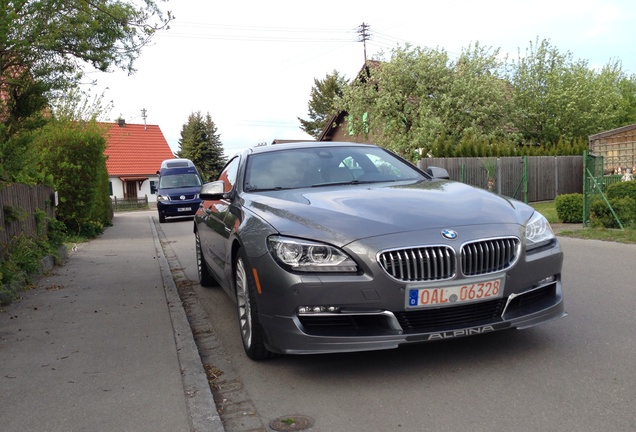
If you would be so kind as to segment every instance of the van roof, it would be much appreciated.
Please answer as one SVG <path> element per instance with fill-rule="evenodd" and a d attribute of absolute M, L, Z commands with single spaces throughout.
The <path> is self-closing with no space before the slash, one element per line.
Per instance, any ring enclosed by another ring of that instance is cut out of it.
<path fill-rule="evenodd" d="M 194 163 L 191 160 L 183 158 L 176 158 L 172 159 L 164 160 L 161 164 L 161 169 L 172 168 L 180 168 L 195 167 Z"/>

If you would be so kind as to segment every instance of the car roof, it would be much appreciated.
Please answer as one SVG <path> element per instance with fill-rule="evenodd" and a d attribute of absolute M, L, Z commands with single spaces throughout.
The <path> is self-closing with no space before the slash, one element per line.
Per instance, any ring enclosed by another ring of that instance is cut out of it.
<path fill-rule="evenodd" d="M 378 147 L 378 146 L 371 144 L 354 143 L 350 142 L 316 141 L 309 141 L 305 142 L 297 142 L 253 147 L 245 151 L 249 154 L 258 154 L 279 151 L 285 149 L 316 148 L 343 147 L 345 146 L 350 147 Z"/>
<path fill-rule="evenodd" d="M 191 167 L 195 167 L 194 163 L 190 160 L 185 158 L 172 158 L 174 159 L 169 159 L 162 161 L 160 169 L 184 168 Z"/>

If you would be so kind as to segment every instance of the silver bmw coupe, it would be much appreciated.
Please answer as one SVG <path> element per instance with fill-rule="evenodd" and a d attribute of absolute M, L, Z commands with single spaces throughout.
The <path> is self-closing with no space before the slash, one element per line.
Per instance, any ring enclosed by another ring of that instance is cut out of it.
<path fill-rule="evenodd" d="M 204 286 L 220 286 L 235 300 L 244 349 L 248 356 L 257 361 L 279 354 L 303 354 L 387 349 L 409 344 L 482 334 L 504 329 L 524 329 L 565 316 L 561 279 L 563 252 L 546 219 L 529 205 L 448 179 L 445 169 L 421 170 L 391 152 L 374 145 L 326 142 L 307 142 L 250 148 L 230 159 L 217 180 L 203 185 L 200 195 L 202 203 L 193 221 L 200 283 Z"/>

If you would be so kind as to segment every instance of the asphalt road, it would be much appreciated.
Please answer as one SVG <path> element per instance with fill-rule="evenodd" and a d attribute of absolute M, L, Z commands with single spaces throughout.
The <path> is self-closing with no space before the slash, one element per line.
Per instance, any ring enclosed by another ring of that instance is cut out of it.
<path fill-rule="evenodd" d="M 254 422 L 236 421 L 242 415 L 259 419 L 260 430 L 271 431 L 269 423 L 280 417 L 306 416 L 315 422 L 309 431 L 331 432 L 348 431 L 453 431 L 523 432 L 534 431 L 619 432 L 636 430 L 636 257 L 636 246 L 560 237 L 565 256 L 563 279 L 568 317 L 542 326 L 522 331 L 508 331 L 384 351 L 351 354 L 280 357 L 266 362 L 255 362 L 245 357 L 240 340 L 234 303 L 222 290 L 198 286 L 191 219 L 161 224 L 161 228 L 186 278 L 195 282 L 190 285 L 211 324 L 221 356 L 218 361 L 220 375 L 226 367 L 249 402 L 244 412 L 225 412 L 227 432 L 254 430 Z"/>

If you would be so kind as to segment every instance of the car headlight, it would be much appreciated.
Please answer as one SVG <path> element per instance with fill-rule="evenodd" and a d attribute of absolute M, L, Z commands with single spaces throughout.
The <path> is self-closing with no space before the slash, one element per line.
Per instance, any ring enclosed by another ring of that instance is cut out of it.
<path fill-rule="evenodd" d="M 546 218 L 538 212 L 534 212 L 532 216 L 528 221 L 526 225 L 525 236 L 526 250 L 534 249 L 542 246 L 552 241 L 555 237 L 550 225 Z"/>
<path fill-rule="evenodd" d="M 345 252 L 333 246 L 324 243 L 314 242 L 304 240 L 278 236 L 270 236 L 269 241 L 270 250 L 275 259 L 292 270 L 306 272 L 357 272 L 357 264 Z"/>
<path fill-rule="evenodd" d="M 157 197 L 157 201 L 170 201 L 170 200 L 169 196 L 162 195 L 158 195 Z"/>

